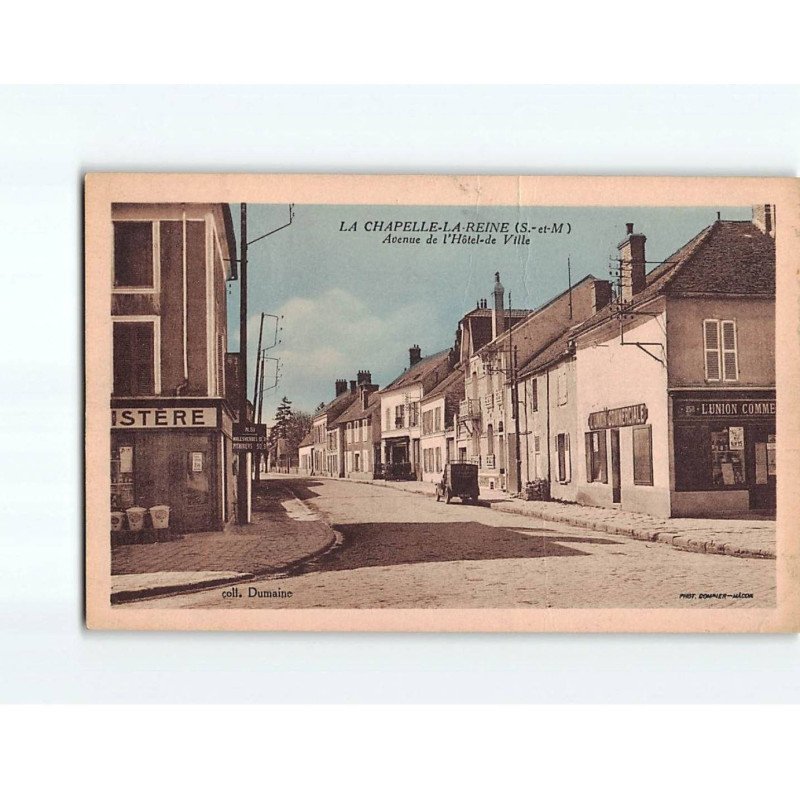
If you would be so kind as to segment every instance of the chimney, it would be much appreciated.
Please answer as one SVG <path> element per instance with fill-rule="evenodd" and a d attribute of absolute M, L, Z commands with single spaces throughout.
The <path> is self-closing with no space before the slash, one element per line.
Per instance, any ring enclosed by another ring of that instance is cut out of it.
<path fill-rule="evenodd" d="M 612 291 L 610 281 L 604 280 L 594 280 L 592 287 L 592 310 L 595 313 L 609 304 L 611 300 Z"/>
<path fill-rule="evenodd" d="M 634 223 L 626 223 L 626 237 L 618 246 L 620 257 L 621 299 L 628 302 L 647 285 L 645 277 L 646 271 L 645 246 L 646 238 L 643 234 L 633 232 Z"/>
<path fill-rule="evenodd" d="M 411 368 L 418 363 L 421 359 L 421 348 L 416 344 L 409 349 L 409 362 Z"/>
<path fill-rule="evenodd" d="M 752 210 L 752 218 L 753 224 L 763 232 L 774 238 L 775 234 L 775 205 L 764 205 L 754 206 Z"/>
<path fill-rule="evenodd" d="M 360 397 L 362 410 L 366 410 L 369 402 L 369 399 L 372 393 L 377 390 L 377 386 L 370 383 L 365 383 L 360 386 Z"/>
<path fill-rule="evenodd" d="M 494 309 L 492 319 L 492 337 L 493 339 L 500 335 L 505 331 L 506 321 L 503 305 L 504 305 L 504 288 L 500 281 L 499 272 L 495 272 L 495 283 L 493 291 L 494 301 Z"/>
<path fill-rule="evenodd" d="M 357 384 L 356 380 L 350 380 L 349 384 L 350 386 L 350 393 L 355 393 L 356 391 Z"/>
<path fill-rule="evenodd" d="M 335 396 L 338 397 L 343 394 L 347 391 L 347 379 L 337 379 L 335 383 Z"/>
<path fill-rule="evenodd" d="M 371 372 L 363 370 L 357 373 L 357 379 L 358 385 L 369 384 L 371 383 Z"/>

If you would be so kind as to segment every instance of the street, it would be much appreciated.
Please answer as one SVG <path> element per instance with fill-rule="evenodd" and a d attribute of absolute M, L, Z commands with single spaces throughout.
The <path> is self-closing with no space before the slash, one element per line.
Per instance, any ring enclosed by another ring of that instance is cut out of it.
<path fill-rule="evenodd" d="M 400 491 L 391 487 L 325 479 L 292 477 L 278 480 L 326 520 L 338 533 L 339 545 L 282 577 L 241 583 L 235 593 L 228 587 L 143 601 L 138 606 L 157 608 L 670 608 L 770 607 L 775 603 L 776 561 L 686 552 L 658 542 L 648 542 L 510 514 L 482 506 L 436 503 L 432 497 Z M 728 596 L 701 598 L 701 594 Z"/>

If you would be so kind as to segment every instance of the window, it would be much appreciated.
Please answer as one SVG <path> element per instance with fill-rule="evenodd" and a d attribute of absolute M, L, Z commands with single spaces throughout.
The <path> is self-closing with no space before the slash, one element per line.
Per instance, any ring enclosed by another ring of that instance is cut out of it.
<path fill-rule="evenodd" d="M 146 289 L 155 287 L 153 222 L 114 222 L 114 287 Z"/>
<path fill-rule="evenodd" d="M 632 429 L 633 447 L 633 476 L 635 485 L 653 485 L 652 442 L 652 435 L 651 426 L 636 427 Z"/>
<path fill-rule="evenodd" d="M 430 434 L 433 430 L 433 411 L 429 410 L 422 413 L 422 431 L 423 435 Z"/>
<path fill-rule="evenodd" d="M 534 412 L 538 412 L 538 380 L 535 378 L 533 378 L 530 383 L 530 391 L 529 398 L 530 410 Z"/>
<path fill-rule="evenodd" d="M 156 387 L 155 330 L 155 322 L 115 321 L 113 327 L 113 346 L 114 394 L 123 396 L 152 395 L 157 394 L 160 387 Z"/>
<path fill-rule="evenodd" d="M 562 483 L 566 483 L 570 481 L 571 475 L 569 433 L 558 433 L 555 439 L 555 444 L 557 455 L 558 477 L 558 481 Z"/>
<path fill-rule="evenodd" d="M 391 430 L 391 410 L 387 407 L 385 414 L 385 430 Z"/>
<path fill-rule="evenodd" d="M 587 482 L 597 482 L 608 483 L 607 466 L 606 433 L 603 429 L 602 431 L 587 432 L 585 435 L 586 453 L 586 462 Z"/>
<path fill-rule="evenodd" d="M 558 405 L 565 405 L 568 399 L 566 375 L 565 370 L 560 369 L 557 374 L 557 401 Z"/>
<path fill-rule="evenodd" d="M 395 428 L 397 429 L 405 427 L 405 407 L 402 405 L 395 407 Z"/>
<path fill-rule="evenodd" d="M 705 374 L 706 380 L 716 382 L 721 380 L 730 382 L 739 380 L 736 323 L 732 320 L 720 320 L 708 319 L 703 322 L 704 332 Z"/>
<path fill-rule="evenodd" d="M 437 406 L 434 410 L 434 431 L 442 431 L 442 408 Z"/>
<path fill-rule="evenodd" d="M 435 450 L 435 469 L 437 473 L 442 471 L 442 467 L 441 462 L 441 448 L 436 447 Z"/>
<path fill-rule="evenodd" d="M 712 427 L 710 431 L 710 437 L 712 464 L 712 482 L 716 487 L 731 486 L 740 486 L 745 484 L 744 452 L 744 428 L 740 426 Z"/>
<path fill-rule="evenodd" d="M 417 427 L 419 424 L 419 402 L 411 402 L 409 405 L 409 427 Z"/>

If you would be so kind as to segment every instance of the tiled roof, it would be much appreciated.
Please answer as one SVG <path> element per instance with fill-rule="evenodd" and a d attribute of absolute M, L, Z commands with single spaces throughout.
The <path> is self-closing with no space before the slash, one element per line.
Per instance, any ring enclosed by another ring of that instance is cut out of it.
<path fill-rule="evenodd" d="M 662 294 L 678 295 L 685 294 L 775 296 L 775 241 L 749 221 L 727 221 L 717 220 L 694 237 L 647 275 L 645 288 L 633 297 L 633 305 L 637 306 Z M 576 333 L 580 333 L 610 318 L 615 309 L 608 305 L 576 328 Z"/>
<path fill-rule="evenodd" d="M 460 367 L 452 372 L 443 380 L 436 385 L 431 392 L 424 395 L 422 402 L 423 405 L 429 401 L 439 399 L 444 396 L 451 397 L 458 395 L 463 399 L 464 393 L 464 372 Z"/>
<path fill-rule="evenodd" d="M 545 367 L 558 360 L 568 353 L 569 343 L 574 338 L 574 330 L 570 329 L 553 339 L 539 351 L 525 364 L 520 366 L 518 374 L 519 378 L 524 378 L 539 371 Z"/>
<path fill-rule="evenodd" d="M 313 444 L 313 432 L 309 431 L 303 438 L 299 443 L 298 448 L 306 447 Z"/>
<path fill-rule="evenodd" d="M 353 394 L 348 391 L 341 395 L 335 398 L 327 404 L 319 411 L 314 414 L 312 418 L 317 419 L 324 415 L 327 415 L 326 423 L 330 424 L 336 420 L 347 408 L 353 401 Z"/>
<path fill-rule="evenodd" d="M 538 314 L 566 295 L 571 291 L 576 291 L 579 287 L 588 282 L 593 282 L 597 280 L 593 275 L 589 274 L 583 278 L 571 287 L 552 298 L 529 314 L 527 318 L 512 327 L 510 332 L 519 346 L 523 346 L 523 343 L 530 345 L 526 340 L 529 323 L 535 323 Z M 509 331 L 507 330 L 479 349 L 476 353 L 488 352 L 502 348 L 503 343 L 507 342 L 509 337 Z M 531 339 L 531 343 L 535 345 L 539 338 L 534 334 Z"/>
<path fill-rule="evenodd" d="M 412 366 L 407 369 L 380 392 L 384 393 L 390 391 L 399 389 L 419 382 L 424 380 L 438 369 L 443 367 L 447 368 L 450 355 L 450 350 L 448 349 L 424 358 Z"/>
<path fill-rule="evenodd" d="M 368 399 L 368 404 L 366 409 L 363 408 L 360 396 L 358 396 L 351 404 L 337 419 L 338 424 L 365 418 L 376 413 L 380 415 L 380 398 L 377 392 L 372 392 Z"/>

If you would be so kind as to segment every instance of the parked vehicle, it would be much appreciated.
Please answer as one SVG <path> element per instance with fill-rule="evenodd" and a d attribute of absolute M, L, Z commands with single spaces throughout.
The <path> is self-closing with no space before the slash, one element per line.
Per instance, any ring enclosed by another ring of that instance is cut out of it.
<path fill-rule="evenodd" d="M 478 474 L 478 466 L 474 464 L 457 462 L 446 464 L 441 481 L 436 484 L 436 502 L 443 498 L 446 503 L 450 503 L 451 499 L 457 496 L 464 502 L 476 503 L 479 497 Z"/>

